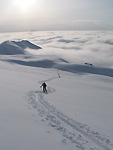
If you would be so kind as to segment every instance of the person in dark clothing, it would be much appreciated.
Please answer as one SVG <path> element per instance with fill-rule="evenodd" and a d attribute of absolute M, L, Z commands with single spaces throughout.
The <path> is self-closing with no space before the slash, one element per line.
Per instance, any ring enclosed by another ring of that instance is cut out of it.
<path fill-rule="evenodd" d="M 39 87 L 43 87 L 43 91 L 44 93 L 47 92 L 46 86 L 47 87 L 46 83 L 45 82 Z"/>

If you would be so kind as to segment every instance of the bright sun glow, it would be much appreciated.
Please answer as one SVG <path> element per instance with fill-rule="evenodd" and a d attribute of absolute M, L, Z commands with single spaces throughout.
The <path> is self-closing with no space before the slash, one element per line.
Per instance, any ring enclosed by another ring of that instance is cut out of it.
<path fill-rule="evenodd" d="M 34 4 L 35 0 L 14 0 L 15 5 L 19 7 L 21 10 L 26 11 L 30 9 L 30 7 Z"/>

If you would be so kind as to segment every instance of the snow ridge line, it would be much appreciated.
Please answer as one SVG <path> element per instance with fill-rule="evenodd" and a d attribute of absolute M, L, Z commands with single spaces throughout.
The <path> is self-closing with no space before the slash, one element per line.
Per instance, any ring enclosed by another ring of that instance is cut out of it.
<path fill-rule="evenodd" d="M 68 125 L 74 129 L 80 134 L 84 137 L 91 141 L 99 147 L 103 149 L 104 150 L 112 150 L 101 142 L 106 142 L 106 144 L 109 144 L 109 140 L 105 138 L 102 138 L 99 134 L 99 133 L 93 131 L 92 131 L 84 125 L 75 121 L 72 119 L 71 119 L 62 113 L 58 111 L 55 107 L 51 105 L 46 101 L 44 99 L 42 95 L 42 93 L 40 93 L 39 96 L 39 102 L 48 110 L 62 121 L 66 124 Z M 94 135 L 94 133 L 98 135 L 96 138 Z M 84 130 L 85 128 L 85 132 Z M 93 134 L 91 133 L 93 132 Z"/>

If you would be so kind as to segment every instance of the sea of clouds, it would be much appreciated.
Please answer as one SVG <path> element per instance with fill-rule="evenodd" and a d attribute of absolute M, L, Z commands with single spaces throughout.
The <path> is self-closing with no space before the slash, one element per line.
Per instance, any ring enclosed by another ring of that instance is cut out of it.
<path fill-rule="evenodd" d="M 9 40 L 14 41 L 27 40 L 43 48 L 39 50 L 35 50 L 27 49 L 27 51 L 38 56 L 56 56 L 60 58 L 64 59 L 69 62 L 75 64 L 82 64 L 89 63 L 95 65 L 93 66 L 104 67 L 113 68 L 113 31 L 37 31 L 33 32 L 20 32 L 4 33 L 0 33 L 0 44 L 5 41 Z"/>

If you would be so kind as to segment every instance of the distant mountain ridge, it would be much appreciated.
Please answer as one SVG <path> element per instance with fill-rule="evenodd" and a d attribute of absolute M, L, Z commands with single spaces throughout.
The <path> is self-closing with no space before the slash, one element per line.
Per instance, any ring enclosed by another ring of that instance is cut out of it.
<path fill-rule="evenodd" d="M 25 54 L 25 50 L 26 48 L 35 49 L 40 49 L 42 48 L 32 43 L 27 40 L 23 40 L 21 41 L 6 41 L 0 44 L 0 55 L 12 55 L 21 54 Z"/>

